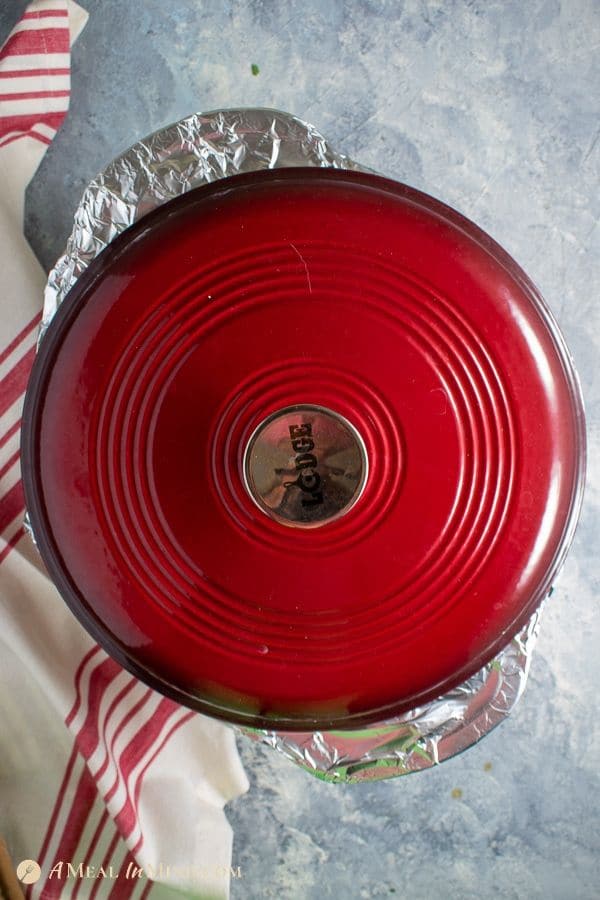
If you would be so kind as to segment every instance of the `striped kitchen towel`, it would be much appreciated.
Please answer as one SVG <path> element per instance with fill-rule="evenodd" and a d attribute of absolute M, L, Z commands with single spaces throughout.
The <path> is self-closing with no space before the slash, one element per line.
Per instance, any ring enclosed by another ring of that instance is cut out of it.
<path fill-rule="evenodd" d="M 227 897 L 231 873 L 240 874 L 231 857 L 232 835 L 223 810 L 224 803 L 248 789 L 231 730 L 222 724 L 194 714 L 150 690 L 108 658 L 74 619 L 49 581 L 23 526 L 24 502 L 19 463 L 19 434 L 24 391 L 34 355 L 45 276 L 22 234 L 24 191 L 69 107 L 71 45 L 88 16 L 70 0 L 34 0 L 0 49 L 0 753 L 0 833 L 5 840 L 29 897 L 127 898 L 172 893 L 157 881 L 191 894 Z"/>

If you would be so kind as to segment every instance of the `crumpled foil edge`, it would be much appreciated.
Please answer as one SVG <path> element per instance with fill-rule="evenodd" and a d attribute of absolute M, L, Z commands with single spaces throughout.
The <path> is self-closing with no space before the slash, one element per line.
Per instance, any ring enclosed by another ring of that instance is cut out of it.
<path fill-rule="evenodd" d="M 237 174 L 269 168 L 297 166 L 327 167 L 371 171 L 334 150 L 319 131 L 299 118 L 278 110 L 241 108 L 193 114 L 146 137 L 115 158 L 87 187 L 74 215 L 74 225 L 65 250 L 50 273 L 44 295 L 44 306 L 39 338 L 41 342 L 57 310 L 84 270 L 120 233 L 155 208 L 196 187 Z M 355 782 L 387 778 L 422 770 L 435 765 L 473 745 L 508 716 L 520 697 L 526 684 L 541 613 L 540 607 L 519 634 L 489 663 L 461 685 L 436 700 L 400 716 L 357 730 L 295 733 L 238 728 L 238 732 L 271 747 L 318 778 L 333 782 Z M 30 522 L 26 519 L 27 528 L 35 542 Z"/>
<path fill-rule="evenodd" d="M 490 662 L 462 684 L 434 701 L 402 715 L 359 730 L 297 733 L 257 730 L 245 728 L 239 729 L 251 738 L 273 748 L 320 779 L 335 783 L 343 782 L 350 783 L 379 780 L 408 774 L 434 766 L 472 746 L 504 720 L 510 713 L 522 695 L 527 681 L 533 650 L 538 634 L 541 611 L 539 607 L 528 623 L 510 643 Z"/>
<path fill-rule="evenodd" d="M 64 253 L 50 272 L 45 292 L 40 338 L 48 327 L 58 307 L 88 265 L 115 237 L 155 208 L 194 188 L 230 176 L 263 169 L 298 166 L 332 167 L 363 171 L 371 171 L 332 149 L 324 137 L 311 125 L 287 113 L 268 109 L 230 109 L 192 115 L 144 138 L 113 160 L 86 188 L 74 216 L 74 225 Z"/>

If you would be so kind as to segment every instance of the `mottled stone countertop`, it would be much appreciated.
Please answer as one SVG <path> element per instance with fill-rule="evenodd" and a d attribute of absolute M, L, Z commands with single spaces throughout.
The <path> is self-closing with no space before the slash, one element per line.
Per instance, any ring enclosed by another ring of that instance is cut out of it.
<path fill-rule="evenodd" d="M 341 150 L 367 165 L 437 196 L 475 220 L 509 250 L 539 286 L 561 324 L 579 370 L 587 406 L 590 462 L 586 503 L 574 546 L 546 612 L 526 694 L 511 718 L 472 750 L 434 770 L 373 785 L 333 786 L 315 780 L 269 750 L 245 743 L 240 747 L 252 789 L 228 809 L 235 835 L 233 863 L 243 871 L 232 883 L 232 898 L 366 898 L 397 895 L 417 900 L 526 900 L 589 900 L 600 896 L 600 729 L 598 707 L 600 672 L 599 562 L 600 512 L 600 129 L 599 102 L 600 4 L 595 0 L 360 0 L 290 0 L 286 2 L 209 0 L 82 0 L 91 17 L 74 50 L 71 112 L 27 193 L 26 233 L 47 268 L 63 249 L 74 207 L 87 181 L 112 157 L 142 135 L 191 112 L 244 105 L 282 108 L 312 122 Z M 0 37 L 4 36 L 26 3 L 5 0 L 0 7 Z"/>

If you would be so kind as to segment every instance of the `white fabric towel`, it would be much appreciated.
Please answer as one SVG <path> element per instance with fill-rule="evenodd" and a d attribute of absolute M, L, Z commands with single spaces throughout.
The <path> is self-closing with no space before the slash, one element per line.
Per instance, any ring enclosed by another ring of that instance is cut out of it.
<path fill-rule="evenodd" d="M 68 109 L 70 89 L 70 46 L 84 25 L 88 14 L 68 0 L 37 0 L 30 4 L 0 51 L 0 719 L 0 828 L 16 865 L 23 857 L 39 864 L 24 879 L 30 897 L 139 897 L 162 892 L 157 880 L 200 896 L 228 897 L 231 870 L 232 833 L 222 807 L 249 788 L 237 752 L 233 731 L 225 725 L 193 713 L 151 691 L 107 657 L 75 620 L 50 582 L 23 526 L 24 503 L 19 464 L 19 432 L 24 392 L 35 349 L 45 276 L 22 233 L 24 191 Z"/>

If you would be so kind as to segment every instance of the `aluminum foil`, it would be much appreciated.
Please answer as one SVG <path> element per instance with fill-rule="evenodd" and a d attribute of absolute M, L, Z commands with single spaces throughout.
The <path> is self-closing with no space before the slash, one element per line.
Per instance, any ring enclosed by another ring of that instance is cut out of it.
<path fill-rule="evenodd" d="M 303 166 L 328 167 L 370 171 L 333 150 L 326 140 L 314 127 L 287 113 L 268 109 L 230 109 L 192 115 L 160 130 L 139 141 L 109 164 L 87 187 L 74 216 L 74 226 L 65 250 L 50 273 L 45 292 L 41 331 L 43 335 L 58 307 L 90 262 L 121 232 L 158 206 L 194 188 L 233 175 L 269 168 Z"/>
<path fill-rule="evenodd" d="M 370 171 L 335 150 L 313 126 L 287 113 L 266 109 L 230 109 L 194 114 L 143 139 L 112 161 L 88 186 L 75 213 L 74 224 L 66 249 L 50 273 L 45 293 L 40 340 L 49 326 L 56 310 L 87 266 L 116 236 L 153 209 L 191 189 L 228 176 L 261 169 L 296 166 L 329 167 Z M 398 776 L 433 766 L 471 746 L 509 715 L 525 687 L 540 615 L 539 609 L 521 633 L 483 669 L 452 691 L 425 706 L 361 730 L 293 733 L 239 728 L 242 733 L 269 746 L 318 777 L 333 782 L 353 782 Z"/>
<path fill-rule="evenodd" d="M 489 663 L 473 676 L 452 691 L 427 704 L 402 715 L 360 730 L 295 733 L 246 729 L 240 729 L 250 737 L 273 748 L 317 777 L 330 782 L 356 782 L 379 780 L 407 774 L 434 766 L 472 746 L 509 715 L 525 688 L 534 645 L 537 637 L 541 609 L 539 608 L 523 630 Z"/>

